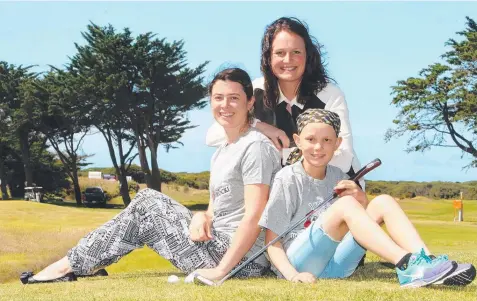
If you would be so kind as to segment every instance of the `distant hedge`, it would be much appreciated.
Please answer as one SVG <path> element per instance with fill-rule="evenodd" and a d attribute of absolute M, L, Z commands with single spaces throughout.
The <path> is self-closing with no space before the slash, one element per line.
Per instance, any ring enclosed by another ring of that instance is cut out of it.
<path fill-rule="evenodd" d="M 200 189 L 205 189 L 205 190 L 209 188 L 209 182 L 210 172 L 192 173 L 187 173 L 183 172 L 175 173 L 160 169 L 161 182 L 166 183 L 174 183 L 183 186 L 187 186 L 191 188 Z M 132 177 L 132 179 L 138 183 L 145 183 L 144 174 L 141 170 L 140 166 L 133 164 L 130 168 L 128 175 Z M 90 168 L 79 171 L 79 176 L 88 177 L 88 171 L 94 171 L 101 172 L 104 174 L 116 174 L 115 169 L 111 167 L 100 167 L 96 168 Z"/>
<path fill-rule="evenodd" d="M 460 197 L 460 193 L 462 190 L 465 199 L 472 199 L 477 200 L 477 181 L 463 182 L 440 182 L 442 181 L 428 182 L 398 181 L 368 181 L 366 183 L 366 189 L 367 193 L 375 195 L 382 194 L 388 194 L 400 198 L 410 198 L 418 196 L 422 196 L 435 199 L 455 199 Z M 175 173 L 164 170 L 161 170 L 161 178 L 163 183 L 174 183 L 179 185 L 197 189 L 209 189 L 209 182 L 210 172 L 191 173 L 181 172 Z M 140 167 L 132 164 L 129 176 L 132 176 L 133 180 L 139 183 L 144 183 L 144 176 L 141 171 Z M 90 168 L 79 173 L 87 178 L 89 171 L 100 171 L 107 174 L 114 174 L 114 168 Z"/>
<path fill-rule="evenodd" d="M 422 196 L 434 199 L 455 199 L 460 198 L 460 193 L 462 190 L 464 199 L 470 199 L 477 200 L 477 181 L 462 182 L 442 182 L 438 181 L 432 182 L 422 182 L 400 181 L 366 181 L 366 189 L 367 193 L 375 195 L 382 194 L 388 194 L 400 198 L 410 198 L 418 196 Z"/>

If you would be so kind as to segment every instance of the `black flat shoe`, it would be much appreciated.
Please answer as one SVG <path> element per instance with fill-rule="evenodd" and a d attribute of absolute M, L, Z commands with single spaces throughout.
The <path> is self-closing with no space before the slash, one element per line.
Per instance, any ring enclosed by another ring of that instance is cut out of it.
<path fill-rule="evenodd" d="M 20 277 L 21 282 L 24 284 L 31 284 L 46 283 L 65 282 L 76 281 L 77 279 L 76 275 L 73 273 L 69 273 L 61 277 L 55 278 L 56 279 L 44 280 L 37 280 L 32 277 L 34 276 L 33 272 L 23 272 Z"/>
<path fill-rule="evenodd" d="M 79 278 L 92 277 L 103 276 L 107 276 L 109 275 L 107 271 L 105 269 L 101 269 L 99 270 L 94 273 L 90 275 L 75 275 Z"/>

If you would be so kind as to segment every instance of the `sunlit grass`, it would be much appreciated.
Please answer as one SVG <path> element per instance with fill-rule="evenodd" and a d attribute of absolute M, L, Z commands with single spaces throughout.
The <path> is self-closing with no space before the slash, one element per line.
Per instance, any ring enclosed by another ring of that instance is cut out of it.
<path fill-rule="evenodd" d="M 416 290 L 404 290 L 399 288 L 394 271 L 379 264 L 380 259 L 370 253 L 365 268 L 360 269 L 352 278 L 344 280 L 321 280 L 315 285 L 295 284 L 270 278 L 262 279 L 227 281 L 223 287 L 216 288 L 200 287 L 181 284 L 172 285 L 167 283 L 167 276 L 173 273 L 183 277 L 172 265 L 148 248 L 136 250 L 117 263 L 107 268 L 110 277 L 81 279 L 77 282 L 31 286 L 22 286 L 18 280 L 18 276 L 22 271 L 31 270 L 37 271 L 53 261 L 63 257 L 70 248 L 84 235 L 116 215 L 121 209 L 79 208 L 21 201 L 0 201 L 0 282 L 5 283 L 0 286 L 0 300 L 221 300 L 397 300 L 476 300 L 477 285 L 475 283 L 465 288 L 451 288 L 433 287 Z M 464 223 L 453 222 L 452 201 L 437 201 L 420 198 L 411 200 L 402 200 L 401 204 L 432 251 L 437 254 L 447 253 L 455 260 L 477 263 L 477 201 L 468 201 L 464 203 Z M 208 192 L 171 186 L 163 186 L 164 193 L 195 208 L 199 203 L 203 208 L 208 202 Z"/>

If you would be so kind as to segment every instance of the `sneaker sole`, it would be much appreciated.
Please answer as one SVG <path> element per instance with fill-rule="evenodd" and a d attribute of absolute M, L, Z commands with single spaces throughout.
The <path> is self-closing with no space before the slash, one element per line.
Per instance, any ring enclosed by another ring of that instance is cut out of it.
<path fill-rule="evenodd" d="M 399 286 L 402 288 L 415 288 L 427 286 L 447 277 L 447 276 L 451 274 L 456 270 L 457 266 L 458 266 L 456 262 L 452 262 L 452 265 L 444 272 L 434 278 L 427 279 L 423 279 L 416 281 L 403 285 Z"/>
<path fill-rule="evenodd" d="M 475 268 L 472 264 L 469 269 L 457 272 L 455 272 L 436 282 L 434 284 L 438 285 L 441 284 L 452 286 L 465 286 L 469 284 L 475 279 L 476 275 L 476 270 Z"/>

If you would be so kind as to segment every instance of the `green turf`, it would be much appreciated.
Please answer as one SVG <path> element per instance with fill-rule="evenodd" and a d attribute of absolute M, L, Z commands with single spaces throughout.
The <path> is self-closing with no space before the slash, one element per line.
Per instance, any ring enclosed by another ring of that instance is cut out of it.
<path fill-rule="evenodd" d="M 394 271 L 385 267 L 379 263 L 380 259 L 370 253 L 365 267 L 358 270 L 351 278 L 343 280 L 320 280 L 314 285 L 295 284 L 273 278 L 244 280 L 229 280 L 221 287 L 214 288 L 180 284 L 168 284 L 166 280 L 170 274 L 177 274 L 183 279 L 182 275 L 166 261 L 147 248 L 134 251 L 119 262 L 109 267 L 110 276 L 84 279 L 74 283 L 65 283 L 22 286 L 17 279 L 20 272 L 26 270 L 37 270 L 54 260 L 61 258 L 69 248 L 82 236 L 118 213 L 119 209 L 76 208 L 19 201 L 0 201 L 0 283 L 0 300 L 204 300 L 398 300 L 477 300 L 477 283 L 462 288 L 435 286 L 414 290 L 399 289 Z M 448 253 L 453 259 L 470 262 L 477 264 L 477 201 L 465 201 L 464 223 L 453 222 L 452 201 L 433 201 L 425 199 L 403 200 L 401 204 L 413 221 L 421 235 L 434 253 Z M 187 204 L 194 206 L 206 203 L 206 194 L 188 198 L 187 193 L 176 191 L 188 200 Z M 201 199 L 194 204 L 194 199 Z"/>

